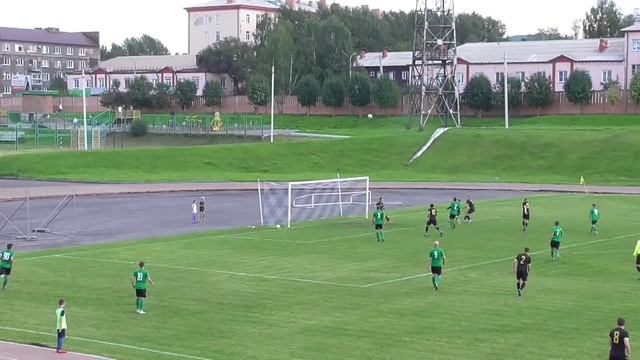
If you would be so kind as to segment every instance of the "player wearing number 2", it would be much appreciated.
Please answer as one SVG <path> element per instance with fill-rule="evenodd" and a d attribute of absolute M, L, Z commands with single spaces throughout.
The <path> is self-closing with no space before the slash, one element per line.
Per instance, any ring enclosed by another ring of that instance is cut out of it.
<path fill-rule="evenodd" d="M 436 240 L 433 245 L 434 248 L 430 251 L 429 256 L 431 262 L 431 266 L 432 282 L 435 290 L 439 289 L 441 282 L 442 273 L 442 269 L 446 262 L 445 252 L 440 248 L 440 243 Z"/>
<path fill-rule="evenodd" d="M 610 349 L 609 360 L 625 360 L 630 358 L 631 347 L 628 332 L 624 329 L 625 320 L 622 318 L 617 318 L 617 327 L 610 331 L 609 336 L 609 341 Z"/>
<path fill-rule="evenodd" d="M 147 283 L 154 285 L 149 273 L 145 268 L 145 264 L 142 260 L 139 264 L 139 269 L 133 272 L 131 282 L 132 286 L 135 290 L 136 294 L 136 312 L 139 314 L 145 314 L 144 309 L 144 300 L 147 296 Z"/>
<path fill-rule="evenodd" d="M 517 290 L 518 296 L 522 296 L 528 280 L 528 276 L 531 269 L 531 258 L 529 253 L 530 249 L 526 246 L 523 253 L 517 255 L 513 263 L 513 271 L 516 275 L 517 283 Z"/>

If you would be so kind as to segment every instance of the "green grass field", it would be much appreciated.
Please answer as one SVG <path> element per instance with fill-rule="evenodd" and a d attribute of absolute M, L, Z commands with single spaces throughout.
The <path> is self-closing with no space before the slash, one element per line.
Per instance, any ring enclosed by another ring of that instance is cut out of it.
<path fill-rule="evenodd" d="M 53 344 L 55 300 L 64 296 L 68 301 L 69 349 L 125 359 L 532 359 L 601 359 L 607 355 L 607 335 L 618 316 L 625 316 L 634 344 L 640 327 L 636 295 L 639 282 L 631 254 L 640 234 L 634 214 L 640 203 L 636 197 L 542 196 L 531 198 L 533 217 L 529 233 L 520 231 L 520 199 L 478 202 L 476 220 L 450 231 L 446 223 L 442 243 L 448 259 L 441 291 L 435 292 L 425 271 L 426 255 L 436 237 L 423 238 L 424 210 L 388 211 L 395 223 L 386 226 L 386 243 L 378 245 L 369 221 L 351 218 L 302 224 L 293 229 L 248 229 L 18 255 L 9 289 L 0 294 L 2 306 L 1 338 L 12 341 Z M 145 259 L 157 286 L 151 290 L 145 316 L 136 315 L 129 277 L 138 260 Z M 533 248 L 533 269 L 525 296 L 518 299 L 511 270 L 512 258 L 526 246 Z M 552 263 L 547 250 L 552 224 L 558 218 L 566 231 L 561 261 Z M 603 214 L 599 236 L 590 235 L 587 213 L 594 200 Z M 439 221 L 445 223 L 443 206 Z"/>

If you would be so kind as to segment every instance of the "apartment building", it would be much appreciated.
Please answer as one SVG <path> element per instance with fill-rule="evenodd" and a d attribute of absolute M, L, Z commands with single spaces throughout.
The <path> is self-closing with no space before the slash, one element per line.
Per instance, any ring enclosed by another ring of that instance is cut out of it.
<path fill-rule="evenodd" d="M 0 80 L 0 96 L 11 96 L 26 90 L 48 90 L 52 80 L 58 77 L 64 78 L 66 73 L 84 68 L 88 68 L 97 64 L 100 54 L 100 41 L 98 32 L 62 32 L 56 28 L 21 29 L 17 28 L 0 27 L 0 72 L 2 76 Z"/>
<path fill-rule="evenodd" d="M 557 92 L 563 92 L 564 84 L 573 70 L 583 70 L 590 73 L 594 90 L 602 90 L 602 84 L 612 81 L 618 81 L 623 89 L 629 89 L 633 77 L 640 68 L 640 22 L 622 30 L 626 35 L 622 38 L 536 41 L 499 42 L 489 43 L 469 43 L 458 47 L 458 57 L 456 75 L 460 91 L 463 91 L 470 78 L 478 74 L 484 74 L 494 84 L 502 82 L 504 78 L 504 62 L 506 57 L 508 64 L 508 76 L 518 77 L 522 82 L 532 75 L 538 73 L 544 74 L 551 79 L 553 90 Z M 411 73 L 412 52 L 385 52 L 367 53 L 363 51 L 353 64 L 365 70 L 371 78 L 377 78 L 384 74 L 395 80 L 401 86 L 408 86 Z"/>

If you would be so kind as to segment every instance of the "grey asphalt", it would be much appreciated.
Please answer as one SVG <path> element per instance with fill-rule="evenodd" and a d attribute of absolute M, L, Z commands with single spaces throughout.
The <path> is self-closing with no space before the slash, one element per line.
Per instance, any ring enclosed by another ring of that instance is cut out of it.
<path fill-rule="evenodd" d="M 17 212 L 13 219 L 19 231 L 8 225 L 0 231 L 0 241 L 13 241 L 21 252 L 27 251 L 122 241 L 191 233 L 195 232 L 253 226 L 259 225 L 259 212 L 257 191 L 237 190 L 233 191 L 169 192 L 134 194 L 76 196 L 75 203 L 71 202 L 49 226 L 50 234 L 36 233 L 37 238 L 29 240 L 20 240 L 15 237 L 21 232 L 26 234 L 28 226 L 32 228 L 39 226 L 61 200 L 61 195 L 45 198 L 32 198 L 29 202 L 30 224 L 27 224 L 26 204 Z M 530 192 L 491 190 L 476 190 L 472 191 L 419 189 L 372 189 L 372 197 L 375 203 L 380 196 L 384 197 L 387 211 L 391 213 L 396 209 L 420 206 L 425 206 L 429 203 L 448 203 L 454 195 L 465 198 L 469 195 L 476 200 L 504 198 L 513 198 L 516 203 L 521 197 Z M 207 217 L 206 223 L 191 224 L 190 203 L 204 195 L 206 199 Z M 9 218 L 24 200 L 7 200 L 0 203 L 0 213 Z M 24 193 L 24 186 L 43 186 L 52 185 L 47 183 L 22 182 L 22 187 L 17 186 L 13 189 Z M 0 214 L 0 228 L 6 223 Z"/>

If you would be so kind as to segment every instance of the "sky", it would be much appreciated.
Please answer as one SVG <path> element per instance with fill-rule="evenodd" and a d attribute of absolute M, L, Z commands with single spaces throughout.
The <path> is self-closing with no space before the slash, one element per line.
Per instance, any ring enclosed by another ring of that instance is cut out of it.
<path fill-rule="evenodd" d="M 203 3 L 207 0 L 111 0 L 94 5 L 98 2 L 82 0 L 0 0 L 1 26 L 26 28 L 45 27 L 57 27 L 64 31 L 99 31 L 101 35 L 101 43 L 108 46 L 113 42 L 120 43 L 125 37 L 136 36 L 146 33 L 161 40 L 172 53 L 182 53 L 187 51 L 188 44 L 186 7 Z M 571 34 L 571 28 L 574 20 L 584 17 L 585 12 L 597 2 L 594 0 L 455 0 L 456 12 L 475 12 L 501 20 L 506 25 L 508 35 L 520 35 L 537 32 L 537 28 L 556 27 L 563 33 Z M 338 0 L 339 5 L 356 6 L 368 4 L 370 9 L 378 8 L 383 10 L 408 11 L 415 7 L 415 0 Z M 637 0 L 616 0 L 624 15 L 632 13 L 640 4 Z M 4 14 L 16 14 L 11 17 Z"/>

